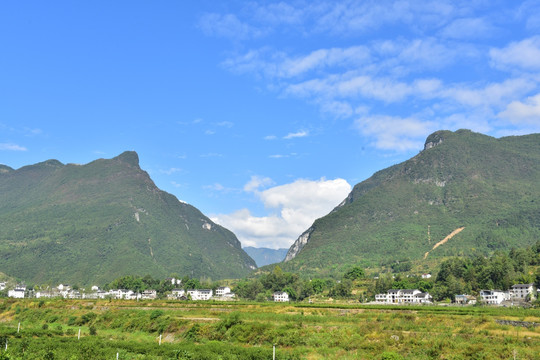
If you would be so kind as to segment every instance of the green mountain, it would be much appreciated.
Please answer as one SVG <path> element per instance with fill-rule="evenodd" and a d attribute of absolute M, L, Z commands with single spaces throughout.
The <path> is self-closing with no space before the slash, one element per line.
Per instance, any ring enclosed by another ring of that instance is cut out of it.
<path fill-rule="evenodd" d="M 278 263 L 283 261 L 289 249 L 284 248 L 278 249 L 262 248 L 248 247 L 244 247 L 243 250 L 253 259 L 254 259 L 258 267 L 259 267 L 275 263 Z"/>
<path fill-rule="evenodd" d="M 0 166 L 0 271 L 22 280 L 39 284 L 65 282 L 84 285 L 95 283 L 102 284 L 127 274 L 161 277 L 173 274 L 210 277 L 214 279 L 243 277 L 256 267 L 255 263 L 241 248 L 241 244 L 232 232 L 214 223 L 193 206 L 179 201 L 176 197 L 157 188 L 147 173 L 140 168 L 138 155 L 134 152 L 126 152 L 113 159 L 100 159 L 85 165 L 63 164 L 54 159 L 15 170 L 5 166 Z"/>
<path fill-rule="evenodd" d="M 342 272 L 353 265 L 376 266 L 412 262 L 426 269 L 446 256 L 478 254 L 486 255 L 496 250 L 530 245 L 540 238 L 540 134 L 495 138 L 465 130 L 453 131 L 438 131 L 427 138 L 424 150 L 409 160 L 375 173 L 372 177 L 356 185 L 346 199 L 328 215 L 317 220 L 290 248 L 282 268 L 288 271 L 300 271 L 305 274 L 335 273 Z"/>

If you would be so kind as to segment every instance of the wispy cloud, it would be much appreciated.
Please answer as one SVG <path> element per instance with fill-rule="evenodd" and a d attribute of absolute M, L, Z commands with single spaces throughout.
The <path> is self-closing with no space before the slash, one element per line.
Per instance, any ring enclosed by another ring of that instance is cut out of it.
<path fill-rule="evenodd" d="M 514 124 L 522 124 L 535 125 L 538 131 L 540 131 L 540 94 L 527 98 L 524 102 L 518 101 L 514 101 L 509 104 L 504 111 L 500 112 L 498 116 L 504 119 L 508 119 L 510 121 Z"/>
<path fill-rule="evenodd" d="M 173 167 L 173 168 L 166 169 L 164 170 L 160 170 L 160 173 L 168 175 L 173 175 L 171 174 L 177 173 L 182 171 L 182 169 Z"/>
<path fill-rule="evenodd" d="M 274 184 L 274 182 L 271 178 L 267 177 L 255 176 L 251 176 L 251 178 L 249 182 L 244 185 L 244 191 L 249 192 L 257 192 L 262 187 L 266 187 Z"/>
<path fill-rule="evenodd" d="M 216 123 L 217 126 L 221 127 L 232 128 L 234 125 L 234 123 L 229 121 L 224 121 Z"/>
<path fill-rule="evenodd" d="M 418 147 L 429 132 L 445 127 L 460 126 L 487 130 L 494 134 L 510 127 L 514 132 L 518 126 L 529 129 L 534 118 L 524 114 L 534 113 L 533 98 L 540 90 L 540 36 L 531 36 L 500 45 L 495 39 L 509 31 L 508 24 L 526 22 L 527 29 L 540 29 L 540 22 L 533 14 L 540 14 L 540 7 L 535 1 L 525 1 L 512 4 L 492 6 L 484 2 L 440 0 L 423 2 L 403 1 L 323 1 L 267 5 L 251 3 L 224 22 L 237 25 L 240 34 L 236 39 L 245 38 L 244 46 L 236 47 L 222 63 L 223 67 L 234 73 L 250 74 L 280 96 L 301 99 L 320 108 L 321 112 L 340 119 L 349 119 L 360 135 L 377 148 L 398 151 L 409 151 Z M 304 42 L 307 46 L 289 47 L 272 41 L 274 32 L 279 32 L 288 38 Z M 300 132 L 286 135 L 283 140 L 307 135 Z M 241 35 L 248 26 L 256 29 L 252 35 Z M 282 158 L 288 155 L 274 154 L 271 158 Z M 322 43 L 309 41 L 322 36 Z M 343 44 L 335 47 L 323 46 L 332 43 Z M 265 36 L 269 40 L 258 41 Z M 327 38 L 337 41 L 323 41 Z"/>
<path fill-rule="evenodd" d="M 225 14 L 209 13 L 202 16 L 199 21 L 199 26 L 206 35 L 220 37 L 228 38 L 232 40 L 243 40 L 262 36 L 266 32 L 258 28 L 240 20 L 235 14 Z"/>
<path fill-rule="evenodd" d="M 302 130 L 294 133 L 290 133 L 283 137 L 283 139 L 290 140 L 290 139 L 306 137 L 310 134 L 308 133 L 310 132 Z"/>
<path fill-rule="evenodd" d="M 446 38 L 461 39 L 482 38 L 495 36 L 499 29 L 492 25 L 488 19 L 484 18 L 461 18 L 453 21 L 441 31 L 441 35 Z"/>
<path fill-rule="evenodd" d="M 540 36 L 533 36 L 535 37 L 528 38 L 518 42 L 513 42 L 501 49 L 497 48 L 490 49 L 490 55 L 492 60 L 492 64 L 496 67 L 508 70 L 510 70 L 516 67 L 526 70 L 540 70 Z"/>
<path fill-rule="evenodd" d="M 201 154 L 200 157 L 203 158 L 210 158 L 214 157 L 219 158 L 223 157 L 224 155 L 220 153 L 204 153 L 206 154 Z"/>
<path fill-rule="evenodd" d="M 29 150 L 27 148 L 16 144 L 10 143 L 0 143 L 0 151 L 25 151 Z"/>

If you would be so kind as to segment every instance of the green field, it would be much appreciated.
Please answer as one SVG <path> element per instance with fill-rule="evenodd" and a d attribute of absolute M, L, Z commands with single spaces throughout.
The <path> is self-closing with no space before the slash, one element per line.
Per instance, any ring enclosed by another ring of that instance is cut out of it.
<path fill-rule="evenodd" d="M 351 304 L 305 304 L 182 302 L 155 301 L 147 302 L 119 301 L 53 300 L 49 301 L 2 299 L 0 303 L 0 359 L 116 359 L 117 353 L 119 359 L 272 359 L 272 346 L 276 344 L 276 359 L 538 359 L 540 351 L 540 326 L 517 327 L 497 324 L 500 319 L 540 323 L 540 310 L 478 307 L 440 307 L 432 306 L 416 307 L 370 306 Z"/>

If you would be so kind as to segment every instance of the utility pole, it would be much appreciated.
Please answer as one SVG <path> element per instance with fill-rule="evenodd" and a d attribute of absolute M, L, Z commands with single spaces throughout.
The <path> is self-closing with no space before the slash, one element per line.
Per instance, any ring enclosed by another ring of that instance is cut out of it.
<path fill-rule="evenodd" d="M 276 349 L 276 344 L 273 344 L 273 360 L 275 360 L 276 351 L 275 347 Z"/>

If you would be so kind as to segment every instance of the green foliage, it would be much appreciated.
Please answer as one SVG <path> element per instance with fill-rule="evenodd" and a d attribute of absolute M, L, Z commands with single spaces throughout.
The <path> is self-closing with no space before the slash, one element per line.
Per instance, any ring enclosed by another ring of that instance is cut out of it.
<path fill-rule="evenodd" d="M 346 272 L 343 276 L 345 279 L 354 280 L 362 279 L 366 274 L 362 268 L 358 266 L 355 266 L 350 270 Z"/>
<path fill-rule="evenodd" d="M 394 352 L 390 352 L 386 351 L 387 352 L 383 352 L 381 356 L 381 360 L 401 360 L 405 359 L 400 355 Z"/>
<path fill-rule="evenodd" d="M 499 251 L 488 257 L 477 256 L 475 257 L 452 257 L 442 262 L 435 282 L 434 297 L 438 300 L 448 298 L 453 300 L 454 295 L 465 293 L 478 292 L 483 289 L 495 289 L 508 290 L 513 284 L 520 283 L 528 283 L 533 277 L 523 271 L 528 272 L 529 267 L 538 264 L 538 255 L 537 251 L 539 242 L 527 248 L 517 249 L 513 248 L 507 253 Z"/>

